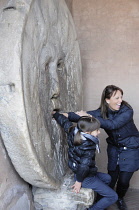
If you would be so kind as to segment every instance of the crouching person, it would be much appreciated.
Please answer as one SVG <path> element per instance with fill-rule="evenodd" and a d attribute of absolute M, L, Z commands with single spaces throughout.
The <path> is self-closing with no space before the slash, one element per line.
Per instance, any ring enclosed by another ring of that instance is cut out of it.
<path fill-rule="evenodd" d="M 73 186 L 73 192 L 78 193 L 80 192 L 81 187 L 91 189 L 98 193 L 101 197 L 97 202 L 90 206 L 89 210 L 103 210 L 105 209 L 117 201 L 118 197 L 116 193 L 113 189 L 108 186 L 111 180 L 110 175 L 96 171 L 98 170 L 95 163 L 95 156 L 96 148 L 99 153 L 99 141 L 98 136 L 100 133 L 99 129 L 100 125 L 99 121 L 93 117 L 84 116 L 79 119 L 75 127 L 72 122 L 68 120 L 68 118 L 62 114 L 54 111 L 53 113 L 53 117 L 64 130 L 67 134 L 67 139 L 69 148 L 68 151 L 68 156 L 69 160 L 68 163 L 69 167 L 75 175 L 75 182 Z"/>

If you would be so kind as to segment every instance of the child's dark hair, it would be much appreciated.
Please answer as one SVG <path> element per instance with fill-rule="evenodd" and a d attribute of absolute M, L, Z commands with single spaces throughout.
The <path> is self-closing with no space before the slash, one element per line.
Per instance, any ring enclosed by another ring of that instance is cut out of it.
<path fill-rule="evenodd" d="M 74 139 L 74 145 L 80 145 L 82 142 L 81 134 L 79 133 L 84 132 L 91 132 L 99 129 L 100 127 L 100 123 L 96 118 L 92 116 L 93 117 L 89 116 L 91 117 L 87 116 L 83 116 L 78 120 L 77 124 L 77 128 L 79 129 L 77 133 L 75 134 Z"/>

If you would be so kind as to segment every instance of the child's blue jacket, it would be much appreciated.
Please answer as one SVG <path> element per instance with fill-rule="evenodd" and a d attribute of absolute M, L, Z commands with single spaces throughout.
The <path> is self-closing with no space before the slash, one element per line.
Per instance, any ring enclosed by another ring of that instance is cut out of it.
<path fill-rule="evenodd" d="M 71 170 L 76 174 L 76 177 L 77 181 L 81 182 L 87 177 L 96 175 L 97 171 L 97 168 L 95 164 L 95 158 L 96 144 L 92 141 L 89 139 L 85 140 L 81 145 L 76 146 L 73 144 L 74 136 L 74 131 L 75 127 L 74 127 L 72 122 L 68 120 L 68 118 L 61 114 L 57 112 L 53 115 L 53 116 L 58 123 L 64 130 L 67 134 L 67 139 L 69 148 L 68 149 L 68 165 Z"/>

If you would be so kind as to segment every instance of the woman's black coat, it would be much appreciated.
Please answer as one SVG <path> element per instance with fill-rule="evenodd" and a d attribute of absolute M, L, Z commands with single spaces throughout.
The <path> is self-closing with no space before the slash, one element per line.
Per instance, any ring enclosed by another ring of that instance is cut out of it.
<path fill-rule="evenodd" d="M 53 116 L 60 126 L 64 128 L 64 130 L 67 134 L 68 146 L 69 146 L 68 153 L 69 161 L 68 159 L 68 164 L 70 168 L 76 175 L 76 177 L 77 181 L 82 182 L 84 178 L 88 176 L 92 176 L 96 175 L 97 171 L 97 168 L 95 164 L 95 157 L 96 145 L 92 140 L 88 139 L 82 142 L 84 143 L 80 144 L 82 145 L 76 146 L 73 144 L 74 136 L 74 132 L 75 126 L 74 128 L 73 123 L 68 120 L 68 118 L 63 115 L 56 112 Z"/>
<path fill-rule="evenodd" d="M 124 171 L 133 172 L 139 169 L 139 133 L 134 123 L 133 118 L 133 109 L 125 105 L 122 105 L 119 111 L 113 111 L 109 109 L 108 112 L 108 119 L 102 119 L 101 114 L 100 109 L 99 109 L 92 111 L 88 111 L 87 113 L 92 115 L 97 118 L 100 122 L 101 123 L 101 127 L 105 130 L 108 135 L 107 141 L 108 145 L 107 151 L 108 155 L 108 170 L 113 171 L 115 170 L 117 164 L 119 164 L 121 172 L 122 171 Z M 70 112 L 69 115 L 69 119 L 73 121 L 77 121 L 79 117 L 79 116 L 72 112 Z"/>

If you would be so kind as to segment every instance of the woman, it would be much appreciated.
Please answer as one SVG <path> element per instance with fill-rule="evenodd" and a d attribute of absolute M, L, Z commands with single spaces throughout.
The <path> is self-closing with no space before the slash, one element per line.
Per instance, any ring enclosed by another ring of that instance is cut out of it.
<path fill-rule="evenodd" d="M 139 169 L 139 132 L 136 127 L 133 120 L 133 110 L 131 106 L 127 102 L 123 101 L 123 93 L 122 89 L 113 85 L 108 85 L 104 90 L 102 94 L 100 107 L 97 110 L 84 112 L 85 111 L 77 112 L 78 113 L 69 112 L 68 115 L 69 120 L 77 121 L 79 117 L 78 115 L 83 116 L 81 115 L 89 114 L 95 117 L 99 120 L 101 124 L 101 128 L 105 130 L 108 135 L 107 141 L 108 145 L 107 151 L 108 157 L 108 173 L 111 175 L 112 179 L 110 186 L 114 188 L 116 184 L 116 191 L 119 198 L 117 202 L 118 208 L 123 210 L 127 208 L 123 198 L 128 190 L 130 181 L 132 176 L 135 171 Z"/>

